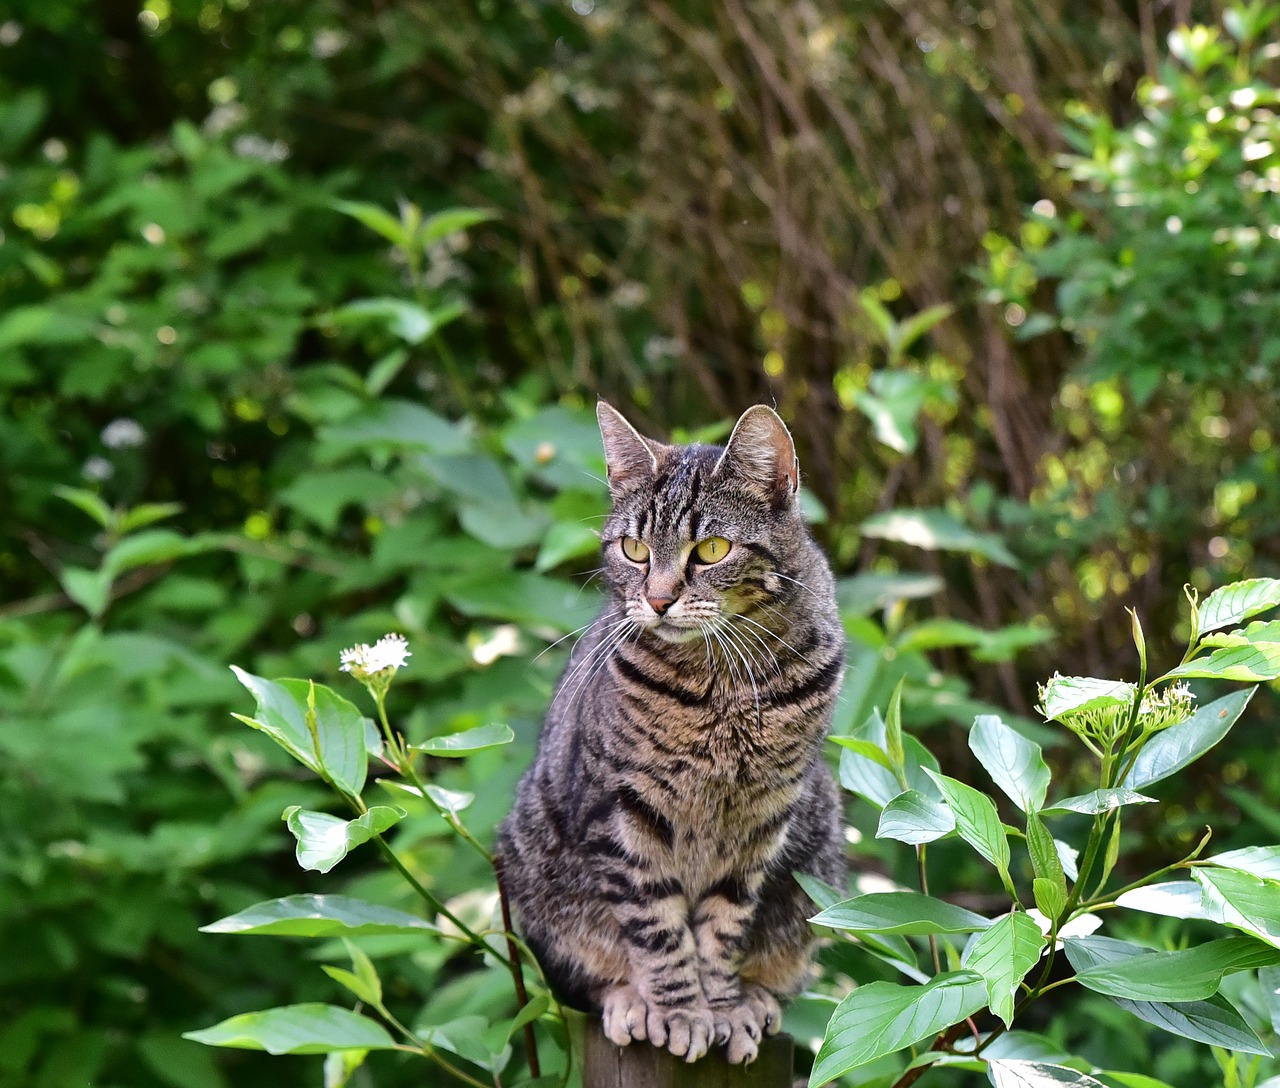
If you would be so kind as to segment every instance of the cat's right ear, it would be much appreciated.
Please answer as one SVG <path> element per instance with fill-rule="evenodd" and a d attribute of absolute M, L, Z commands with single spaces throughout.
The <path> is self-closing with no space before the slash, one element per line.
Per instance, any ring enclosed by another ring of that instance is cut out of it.
<path fill-rule="evenodd" d="M 603 442 L 610 490 L 618 491 L 639 480 L 653 476 L 657 468 L 657 458 L 654 446 L 641 436 L 621 414 L 604 400 L 597 403 L 597 415 Z"/>

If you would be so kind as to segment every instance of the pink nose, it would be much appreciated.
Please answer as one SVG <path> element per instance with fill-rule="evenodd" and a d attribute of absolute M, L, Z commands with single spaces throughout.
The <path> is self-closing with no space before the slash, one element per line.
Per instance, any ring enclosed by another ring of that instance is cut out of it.
<path fill-rule="evenodd" d="M 646 596 L 646 600 L 654 611 L 661 616 L 667 611 L 674 602 L 675 598 L 671 596 Z"/>

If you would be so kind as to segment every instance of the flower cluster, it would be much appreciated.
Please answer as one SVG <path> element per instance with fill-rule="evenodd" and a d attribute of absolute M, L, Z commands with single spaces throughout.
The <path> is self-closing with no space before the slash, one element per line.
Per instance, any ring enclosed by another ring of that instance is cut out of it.
<path fill-rule="evenodd" d="M 403 666 L 411 655 L 407 647 L 407 640 L 399 634 L 387 634 L 371 646 L 362 643 L 341 652 L 341 670 L 350 673 L 362 683 L 372 680 L 388 683 L 396 670 Z"/>

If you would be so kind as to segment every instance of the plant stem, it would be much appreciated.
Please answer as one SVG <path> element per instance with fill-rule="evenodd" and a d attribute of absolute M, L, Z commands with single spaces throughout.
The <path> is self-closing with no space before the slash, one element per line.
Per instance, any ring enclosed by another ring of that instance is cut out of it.
<path fill-rule="evenodd" d="M 503 923 L 507 943 L 510 969 L 517 999 L 522 1010 L 527 1004 L 528 998 L 523 975 L 522 962 L 514 940 L 512 936 L 513 926 L 509 903 L 503 878 L 503 866 L 501 857 L 493 856 L 491 860 L 496 879 Z M 541 1075 L 539 1059 L 532 1022 L 523 1025 L 524 1043 L 530 1071 L 534 1079 Z"/>
<path fill-rule="evenodd" d="M 918 844 L 916 849 L 922 895 L 929 895 L 929 889 L 927 873 L 927 857 L 925 844 Z M 941 973 L 940 957 L 935 934 L 929 933 L 928 938 L 935 974 Z"/>

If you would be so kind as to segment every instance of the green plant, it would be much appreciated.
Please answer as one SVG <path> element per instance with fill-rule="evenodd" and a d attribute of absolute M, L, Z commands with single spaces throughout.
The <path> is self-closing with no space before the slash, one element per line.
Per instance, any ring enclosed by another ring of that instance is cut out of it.
<path fill-rule="evenodd" d="M 1048 801 L 1053 777 L 1039 746 L 991 714 L 977 717 L 968 737 L 971 751 L 1018 813 L 1016 826 L 1003 823 L 995 798 L 942 773 L 936 758 L 903 730 L 900 693 L 859 729 L 839 737 L 841 783 L 880 809 L 877 836 L 915 847 L 921 891 L 874 892 L 845 900 L 838 890 L 801 880 L 822 909 L 813 921 L 843 935 L 864 954 L 907 976 L 915 985 L 878 981 L 856 987 L 833 1010 L 809 1083 L 910 1085 L 932 1068 L 984 1071 L 997 1088 L 1099 1084 L 1091 1067 L 1053 1041 L 1013 1026 L 1043 996 L 1073 983 L 1105 996 L 1150 1025 L 1240 1056 L 1272 1053 L 1257 1033 L 1271 1034 L 1280 1008 L 1280 846 L 1253 847 L 1205 856 L 1210 831 L 1190 853 L 1115 889 L 1107 885 L 1126 845 L 1121 824 L 1126 807 L 1159 803 L 1143 791 L 1184 769 L 1220 741 L 1248 705 L 1253 687 L 1196 706 L 1187 680 L 1262 682 L 1280 679 L 1280 621 L 1244 622 L 1280 604 L 1280 579 L 1256 579 L 1223 587 L 1202 602 L 1190 591 L 1191 631 L 1182 662 L 1151 680 L 1144 636 L 1135 613 L 1132 632 L 1140 663 L 1137 681 L 1055 676 L 1041 688 L 1041 712 L 1075 736 L 1098 763 L 1092 790 Z M 929 896 L 928 853 L 932 844 L 956 835 L 996 870 L 1008 909 L 991 918 Z M 1166 951 L 1092 934 L 1108 910 L 1125 909 L 1227 926 L 1236 936 L 1193 928 Z M 1226 976 L 1260 970 L 1239 1010 L 1220 994 Z M 1089 818 L 1083 841 L 1075 837 L 1080 816 Z M 887 1078 L 883 1059 L 899 1056 Z M 1060 948 L 1073 973 L 1061 971 Z M 1163 880 L 1180 872 L 1191 879 Z"/>

